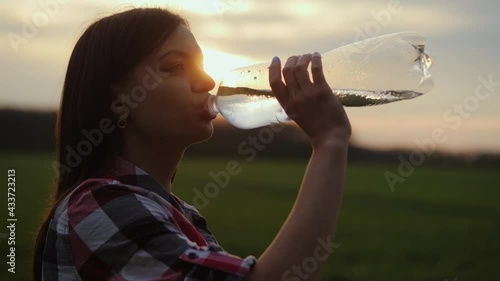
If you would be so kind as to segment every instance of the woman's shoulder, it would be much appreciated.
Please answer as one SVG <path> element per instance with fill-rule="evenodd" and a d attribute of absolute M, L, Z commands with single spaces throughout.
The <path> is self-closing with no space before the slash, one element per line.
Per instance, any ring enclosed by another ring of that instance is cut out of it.
<path fill-rule="evenodd" d="M 69 207 L 70 206 L 75 205 L 87 204 L 87 201 L 97 201 L 102 204 L 114 200 L 123 196 L 128 196 L 136 194 L 142 195 L 146 195 L 147 191 L 139 187 L 125 184 L 117 180 L 105 178 L 90 178 L 80 183 L 67 197 Z"/>
<path fill-rule="evenodd" d="M 78 223 L 88 217 L 98 216 L 112 213 L 118 215 L 130 218 L 135 215 L 138 215 L 137 210 L 147 209 L 150 213 L 161 214 L 168 217 L 169 206 L 166 202 L 148 190 L 141 187 L 123 183 L 117 180 L 104 178 L 89 178 L 81 183 L 64 199 L 56 212 L 56 216 L 64 213 L 73 224 Z"/>

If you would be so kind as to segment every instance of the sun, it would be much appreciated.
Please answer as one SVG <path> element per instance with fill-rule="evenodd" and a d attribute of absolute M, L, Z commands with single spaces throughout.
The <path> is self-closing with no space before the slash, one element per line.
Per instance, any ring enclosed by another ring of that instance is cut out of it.
<path fill-rule="evenodd" d="M 251 60 L 242 56 L 234 55 L 219 51 L 211 48 L 205 47 L 202 44 L 201 47 L 204 58 L 204 68 L 207 73 L 213 78 L 217 85 L 219 85 L 222 79 L 224 74 L 236 68 L 237 68 L 255 63 Z"/>

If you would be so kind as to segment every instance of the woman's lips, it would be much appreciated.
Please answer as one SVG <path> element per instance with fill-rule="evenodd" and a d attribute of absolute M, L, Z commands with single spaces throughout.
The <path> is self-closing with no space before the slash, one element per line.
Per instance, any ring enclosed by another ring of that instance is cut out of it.
<path fill-rule="evenodd" d="M 204 119 L 211 120 L 215 119 L 217 117 L 217 113 L 213 112 L 210 107 L 211 106 L 212 98 L 210 93 L 204 100 L 204 103 L 202 107 L 202 117 L 203 115 Z"/>

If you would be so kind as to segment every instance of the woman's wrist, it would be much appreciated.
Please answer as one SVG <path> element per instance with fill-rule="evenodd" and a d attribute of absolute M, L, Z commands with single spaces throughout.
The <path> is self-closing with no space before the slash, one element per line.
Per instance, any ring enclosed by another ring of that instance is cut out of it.
<path fill-rule="evenodd" d="M 337 135 L 333 137 L 324 138 L 311 138 L 310 140 L 313 150 L 316 151 L 334 150 L 343 149 L 347 149 L 349 142 L 350 134 L 345 134 L 343 135 Z"/>

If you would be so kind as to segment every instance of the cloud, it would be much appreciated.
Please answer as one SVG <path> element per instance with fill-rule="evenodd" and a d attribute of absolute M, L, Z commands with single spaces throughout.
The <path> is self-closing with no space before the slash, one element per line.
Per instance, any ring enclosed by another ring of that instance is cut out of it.
<path fill-rule="evenodd" d="M 257 60 L 274 56 L 278 52 L 288 55 L 294 53 L 318 51 L 325 51 L 338 46 L 344 42 L 350 43 L 360 38 L 357 34 L 361 32 L 368 36 L 376 36 L 399 31 L 412 30 L 420 32 L 426 35 L 441 34 L 460 30 L 467 26 L 478 24 L 481 19 L 467 17 L 467 11 L 447 8 L 442 5 L 426 2 L 398 1 L 397 10 L 390 4 L 397 0 L 381 1 L 310 1 L 306 3 L 302 1 L 278 1 L 246 0 L 249 4 L 249 8 L 243 12 L 237 9 L 227 11 L 219 17 L 214 14 L 201 14 L 190 12 L 186 14 L 192 25 L 198 39 L 206 44 L 222 51 L 237 54 L 251 54 Z"/>

